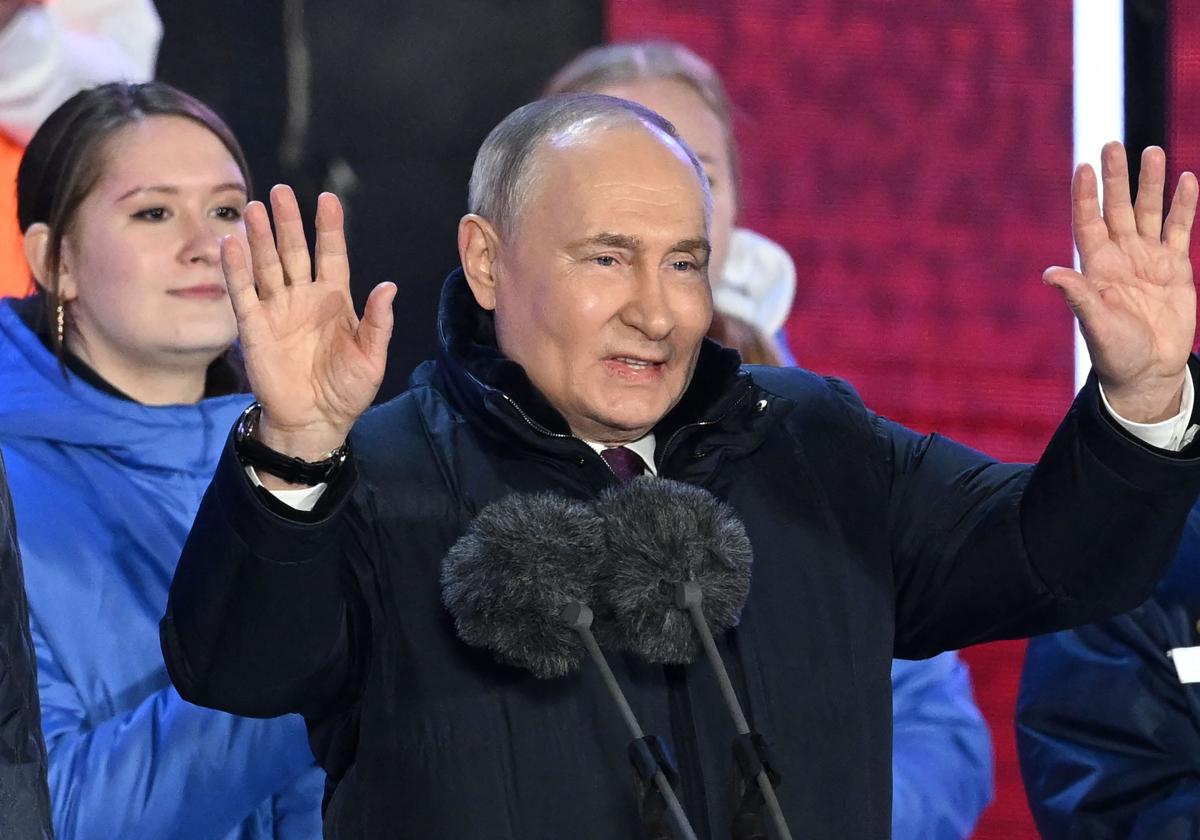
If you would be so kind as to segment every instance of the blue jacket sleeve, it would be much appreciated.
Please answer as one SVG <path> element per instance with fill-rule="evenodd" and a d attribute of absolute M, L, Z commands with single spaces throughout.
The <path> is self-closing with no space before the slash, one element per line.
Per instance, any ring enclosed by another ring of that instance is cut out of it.
<path fill-rule="evenodd" d="M 323 770 L 314 766 L 274 796 L 272 803 L 274 834 L 274 840 L 319 840 L 323 836 L 321 807 L 326 777 Z"/>
<path fill-rule="evenodd" d="M 302 720 L 297 715 L 268 721 L 240 718 L 188 704 L 170 686 L 151 692 L 131 710 L 103 720 L 92 720 L 33 620 L 32 631 L 37 657 L 43 728 L 49 755 L 49 780 L 55 829 L 60 840 L 79 840 L 145 837 L 206 840 L 225 836 L 286 785 L 314 764 Z"/>
<path fill-rule="evenodd" d="M 970 836 L 979 817 L 993 796 L 993 759 L 989 729 L 973 699 L 968 670 L 955 653 L 948 653 L 924 661 L 894 660 L 892 670 L 894 730 L 893 757 L 893 837 L 897 840 L 960 840 Z"/>
<path fill-rule="evenodd" d="M 1197 645 L 1196 611 L 1200 601 L 1200 525 L 1194 510 L 1176 564 L 1153 598 L 1133 612 L 1102 623 L 1033 639 L 1028 646 L 1017 710 L 1017 744 L 1023 778 L 1034 818 L 1045 838 L 1171 840 L 1200 837 L 1200 688 L 1182 683 L 1168 653 L 1171 648 Z"/>

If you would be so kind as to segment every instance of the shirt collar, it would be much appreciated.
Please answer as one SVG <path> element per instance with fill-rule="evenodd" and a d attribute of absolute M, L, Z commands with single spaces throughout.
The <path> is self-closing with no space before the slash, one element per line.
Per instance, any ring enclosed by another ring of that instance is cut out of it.
<path fill-rule="evenodd" d="M 657 475 L 654 459 L 656 441 L 655 436 L 653 432 L 637 440 L 623 445 L 637 454 L 642 460 L 646 466 L 647 472 L 652 475 Z M 587 440 L 583 440 L 586 444 L 599 454 L 605 449 L 610 447 L 604 444 Z"/>

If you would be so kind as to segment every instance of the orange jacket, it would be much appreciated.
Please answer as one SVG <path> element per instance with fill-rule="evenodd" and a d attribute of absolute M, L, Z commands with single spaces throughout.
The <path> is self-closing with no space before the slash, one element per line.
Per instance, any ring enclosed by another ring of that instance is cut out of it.
<path fill-rule="evenodd" d="M 0 132 L 0 297 L 23 296 L 32 291 L 32 281 L 22 248 L 22 236 L 17 222 L 16 179 L 18 167 L 24 148 Z"/>

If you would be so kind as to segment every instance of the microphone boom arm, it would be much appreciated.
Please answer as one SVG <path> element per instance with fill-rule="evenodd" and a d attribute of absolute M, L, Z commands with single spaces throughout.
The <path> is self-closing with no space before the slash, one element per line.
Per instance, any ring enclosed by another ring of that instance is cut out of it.
<path fill-rule="evenodd" d="M 643 740 L 645 735 L 591 630 L 593 612 L 587 605 L 573 601 L 565 606 L 560 615 L 563 622 L 576 631 L 592 659 L 599 669 L 608 691 L 617 704 L 622 717 L 635 741 Z M 698 840 L 694 830 L 661 767 L 653 774 L 653 782 L 662 796 L 674 827 L 681 840 Z"/>
<path fill-rule="evenodd" d="M 751 731 L 714 640 L 702 610 L 703 594 L 699 583 L 694 580 L 676 584 L 675 600 L 678 607 L 687 611 L 700 638 L 701 643 L 717 677 L 720 690 L 732 716 L 739 736 L 750 735 Z M 781 840 L 793 840 L 772 783 L 765 768 L 759 770 L 755 780 L 761 792 L 769 813 Z"/>

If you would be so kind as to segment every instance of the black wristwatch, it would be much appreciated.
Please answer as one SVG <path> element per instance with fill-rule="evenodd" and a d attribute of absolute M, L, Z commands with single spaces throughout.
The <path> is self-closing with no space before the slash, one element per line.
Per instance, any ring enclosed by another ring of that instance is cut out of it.
<path fill-rule="evenodd" d="M 312 462 L 280 453 L 266 446 L 254 435 L 263 409 L 256 401 L 242 413 L 235 428 L 234 437 L 234 448 L 242 464 L 268 473 L 288 483 L 309 486 L 329 482 L 348 457 L 349 451 L 348 443 L 344 443 L 321 460 Z"/>

